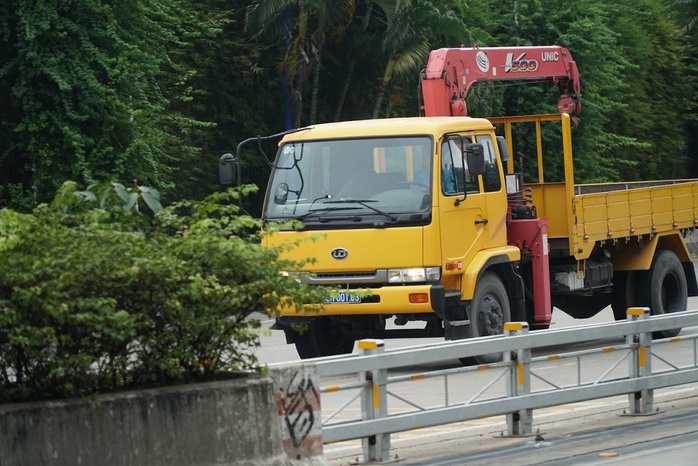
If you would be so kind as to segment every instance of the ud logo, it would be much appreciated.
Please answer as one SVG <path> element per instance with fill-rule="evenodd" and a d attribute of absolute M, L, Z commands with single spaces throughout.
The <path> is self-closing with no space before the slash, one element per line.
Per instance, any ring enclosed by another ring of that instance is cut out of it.
<path fill-rule="evenodd" d="M 332 250 L 331 254 L 333 258 L 340 260 L 340 259 L 344 259 L 348 256 L 348 252 L 346 249 L 342 248 L 336 248 Z"/>

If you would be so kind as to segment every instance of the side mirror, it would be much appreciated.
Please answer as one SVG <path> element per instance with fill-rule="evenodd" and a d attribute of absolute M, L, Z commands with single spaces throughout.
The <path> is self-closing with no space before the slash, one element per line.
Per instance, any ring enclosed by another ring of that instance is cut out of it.
<path fill-rule="evenodd" d="M 232 184 L 236 181 L 237 173 L 237 159 L 232 154 L 228 153 L 220 156 L 219 167 L 219 175 L 220 183 L 224 185 Z"/>
<path fill-rule="evenodd" d="M 504 136 L 497 136 L 496 138 L 502 163 L 506 168 L 506 164 L 510 159 L 507 142 Z"/>
<path fill-rule="evenodd" d="M 274 198 L 274 203 L 278 205 L 285 205 L 287 201 L 288 195 L 288 191 L 289 191 L 287 183 L 280 183 L 277 187 L 275 191 Z"/>
<path fill-rule="evenodd" d="M 469 172 L 472 175 L 482 175 L 485 171 L 484 148 L 482 144 L 476 143 L 471 143 L 466 145 L 464 153 Z"/>

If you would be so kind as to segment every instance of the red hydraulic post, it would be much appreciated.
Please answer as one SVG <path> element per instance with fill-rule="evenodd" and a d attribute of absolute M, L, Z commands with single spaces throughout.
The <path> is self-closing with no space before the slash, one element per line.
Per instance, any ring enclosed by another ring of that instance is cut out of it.
<path fill-rule="evenodd" d="M 549 266 L 549 251 L 547 231 L 548 225 L 548 218 L 537 218 L 535 219 L 512 219 L 508 228 L 508 244 L 517 246 L 521 251 L 522 255 L 531 258 L 532 265 L 534 308 L 534 324 L 550 324 L 552 317 L 552 308 Z"/>

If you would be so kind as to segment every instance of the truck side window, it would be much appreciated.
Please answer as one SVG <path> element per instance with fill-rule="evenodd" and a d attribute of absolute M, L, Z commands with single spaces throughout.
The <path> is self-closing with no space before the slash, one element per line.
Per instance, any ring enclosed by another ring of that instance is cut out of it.
<path fill-rule="evenodd" d="M 462 195 L 465 190 L 469 193 L 479 192 L 477 177 L 470 175 L 463 159 L 461 150 L 458 144 L 455 140 L 450 140 L 443 143 L 442 148 L 441 160 L 442 164 L 442 190 L 447 195 Z M 463 144 L 471 143 L 471 138 L 463 138 Z"/>
<path fill-rule="evenodd" d="M 483 175 L 483 184 L 485 192 L 493 192 L 501 190 L 501 179 L 495 151 L 494 147 L 494 143 L 492 139 L 489 135 L 480 135 L 476 137 L 476 141 L 484 146 L 485 158 L 485 171 Z"/>

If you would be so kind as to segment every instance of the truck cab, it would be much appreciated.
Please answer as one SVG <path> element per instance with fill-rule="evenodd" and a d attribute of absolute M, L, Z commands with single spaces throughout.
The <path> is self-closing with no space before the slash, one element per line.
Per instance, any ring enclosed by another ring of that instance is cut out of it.
<path fill-rule="evenodd" d="M 301 228 L 266 235 L 267 246 L 279 247 L 286 243 L 298 243 L 286 256 L 298 262 L 313 258 L 300 278 L 309 283 L 329 286 L 332 290 L 322 313 L 299 314 L 290 309 L 282 309 L 275 326 L 284 330 L 303 358 L 350 352 L 355 338 L 398 336 L 427 336 L 465 337 L 468 329 L 466 304 L 473 298 L 475 277 L 485 261 L 513 264 L 520 257 L 518 248 L 507 244 L 506 225 L 507 196 L 501 154 L 502 146 L 495 135 L 493 126 L 488 120 L 466 117 L 426 117 L 380 120 L 379 124 L 371 120 L 319 125 L 289 134 L 281 140 L 268 189 L 262 217 L 271 221 L 300 220 Z M 522 308 L 515 304 L 493 308 L 477 333 L 483 335 L 499 333 L 502 322 L 512 319 L 511 308 Z M 416 330 L 386 330 L 385 321 L 394 317 L 397 324 L 420 320 L 425 328 Z M 513 289 L 523 289 L 511 267 L 504 275 Z M 306 332 L 297 332 L 297 324 L 307 324 Z"/>

